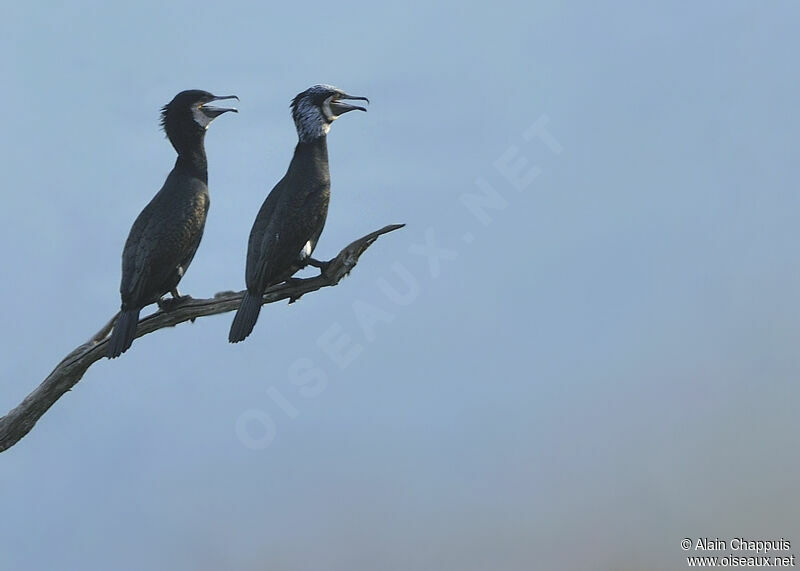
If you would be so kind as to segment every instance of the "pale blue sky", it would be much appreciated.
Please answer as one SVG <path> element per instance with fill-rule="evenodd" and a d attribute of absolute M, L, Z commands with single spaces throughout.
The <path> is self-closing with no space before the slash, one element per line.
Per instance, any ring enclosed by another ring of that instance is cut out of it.
<path fill-rule="evenodd" d="M 796 71 L 798 6 L 791 2 L 625 2 L 415 3 L 388 7 L 375 3 L 144 3 L 18 3 L 5 7 L 0 27 L 3 97 L 0 241 L 6 270 L 0 293 L 6 303 L 0 350 L 5 369 L 0 395 L 2 413 L 16 405 L 64 355 L 96 331 L 118 309 L 119 257 L 130 225 L 171 169 L 175 154 L 157 127 L 159 108 L 183 88 L 240 95 L 240 113 L 216 120 L 207 137 L 212 202 L 205 237 L 181 290 L 198 297 L 242 286 L 247 235 L 258 207 L 287 166 L 296 139 L 288 108 L 291 96 L 321 81 L 370 98 L 369 113 L 344 116 L 329 136 L 333 202 L 316 254 L 327 259 L 356 237 L 389 223 L 406 222 L 407 228 L 378 240 L 346 281 L 294 303 L 267 306 L 248 342 L 233 346 L 225 342 L 232 313 L 148 335 L 119 360 L 98 362 L 19 444 L 0 456 L 0 570 L 138 570 L 679 569 L 685 566 L 682 537 L 786 537 L 800 548 L 798 434 L 800 307 L 797 144 L 800 92 Z M 519 192 L 496 166 L 500 157 L 524 160 L 540 174 Z M 501 195 L 482 222 L 464 206 L 463 195 L 478 193 L 477 178 Z M 360 353 L 343 367 L 324 351 L 326 336 L 345 334 Z M 387 298 L 385 282 L 400 289 L 397 264 L 417 288 L 407 299 Z M 432 238 L 451 255 L 432 268 L 418 248 Z M 326 384 L 298 387 L 294 371 L 312 363 Z M 561 150 L 523 134 L 541 119 Z M 271 423 L 272 441 L 253 417 Z M 364 329 L 365 311 L 377 322 Z"/>

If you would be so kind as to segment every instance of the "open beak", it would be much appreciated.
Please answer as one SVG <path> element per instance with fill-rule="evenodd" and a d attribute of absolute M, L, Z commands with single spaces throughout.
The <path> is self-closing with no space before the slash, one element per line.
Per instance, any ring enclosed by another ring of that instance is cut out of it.
<path fill-rule="evenodd" d="M 212 119 L 217 117 L 222 114 L 230 111 L 238 113 L 238 109 L 231 107 L 231 108 L 211 106 L 210 103 L 216 101 L 234 99 L 239 100 L 238 96 L 232 95 L 228 96 L 216 96 L 210 101 L 200 106 L 200 107 L 205 115 Z"/>
<path fill-rule="evenodd" d="M 359 96 L 353 96 L 346 94 L 341 94 L 331 101 L 330 104 L 331 111 L 337 116 L 341 115 L 344 113 L 354 110 L 367 111 L 364 107 L 349 104 L 342 101 L 343 99 L 350 100 L 362 100 L 369 103 L 368 98 Z"/>

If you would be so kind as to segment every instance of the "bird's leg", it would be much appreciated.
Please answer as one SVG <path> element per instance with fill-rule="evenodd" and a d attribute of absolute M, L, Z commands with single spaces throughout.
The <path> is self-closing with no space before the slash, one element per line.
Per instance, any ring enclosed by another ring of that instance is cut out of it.
<path fill-rule="evenodd" d="M 171 290 L 169 292 L 172 297 L 173 300 L 178 301 L 187 301 L 191 299 L 192 299 L 190 295 L 181 295 L 178 290 L 176 285 L 176 287 Z"/>
<path fill-rule="evenodd" d="M 166 312 L 172 311 L 184 303 L 192 299 L 191 296 L 187 295 L 181 296 L 176 286 L 169 292 L 172 297 L 168 299 L 160 298 L 157 302 L 158 307 L 163 311 Z"/>
<path fill-rule="evenodd" d="M 310 257 L 305 259 L 307 265 L 320 269 L 320 273 L 323 274 L 325 273 L 330 263 L 329 261 L 323 262 Z"/>

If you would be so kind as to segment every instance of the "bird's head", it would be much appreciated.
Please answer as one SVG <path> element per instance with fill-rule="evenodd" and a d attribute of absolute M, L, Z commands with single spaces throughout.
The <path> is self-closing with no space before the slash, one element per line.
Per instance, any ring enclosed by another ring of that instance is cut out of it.
<path fill-rule="evenodd" d="M 364 107 L 350 104 L 344 100 L 362 100 L 370 103 L 366 97 L 349 95 L 338 88 L 328 85 L 318 84 L 296 95 L 291 104 L 293 118 L 301 141 L 309 141 L 323 136 L 327 134 L 333 121 L 343 114 L 353 110 L 367 111 Z"/>
<path fill-rule="evenodd" d="M 212 102 L 229 99 L 239 100 L 237 96 L 216 96 L 208 92 L 200 90 L 187 90 L 179 93 L 167 104 L 162 108 L 161 117 L 161 125 L 168 137 L 175 144 L 175 137 L 184 137 L 203 133 L 215 118 L 228 111 L 239 112 L 236 108 L 210 106 Z"/>

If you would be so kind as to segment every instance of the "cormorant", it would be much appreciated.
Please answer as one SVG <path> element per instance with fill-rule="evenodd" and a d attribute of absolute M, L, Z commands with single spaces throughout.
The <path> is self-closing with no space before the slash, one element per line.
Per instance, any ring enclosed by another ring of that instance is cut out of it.
<path fill-rule="evenodd" d="M 369 100 L 365 97 L 352 96 L 332 86 L 315 85 L 295 97 L 290 104 L 299 139 L 287 172 L 272 190 L 264 202 L 255 220 L 249 238 L 246 266 L 246 280 L 247 290 L 233 321 L 229 335 L 229 342 L 234 343 L 244 340 L 252 331 L 261 309 L 263 294 L 268 287 L 287 279 L 299 269 L 310 263 L 320 266 L 310 258 L 325 224 L 330 194 L 330 181 L 326 137 L 332 122 L 344 113 L 354 110 L 366 111 L 364 107 L 348 104 L 342 100 Z"/>
<path fill-rule="evenodd" d="M 176 95 L 173 100 L 162 108 L 161 125 L 178 155 L 175 165 L 161 189 L 139 215 L 132 226 L 122 254 L 121 309 L 109 341 L 107 354 L 108 358 L 115 358 L 128 349 L 134 341 L 140 310 L 145 306 L 158 301 L 169 292 L 175 300 L 180 297 L 177 286 L 193 258 L 201 240 L 209 206 L 207 162 L 204 144 L 206 129 L 215 118 L 228 111 L 238 112 L 235 108 L 214 107 L 208 104 L 214 101 L 239 98 L 235 96 L 218 97 L 201 90 L 187 90 Z"/>

